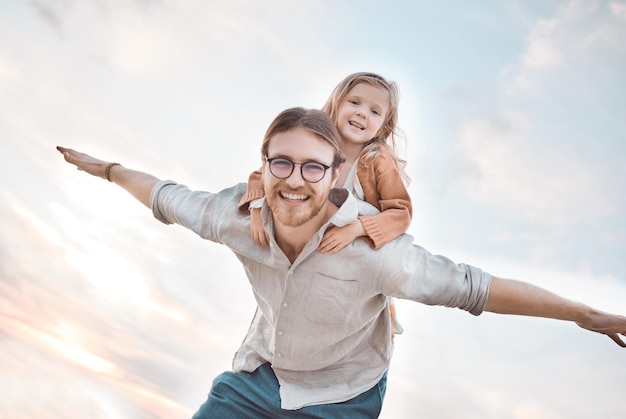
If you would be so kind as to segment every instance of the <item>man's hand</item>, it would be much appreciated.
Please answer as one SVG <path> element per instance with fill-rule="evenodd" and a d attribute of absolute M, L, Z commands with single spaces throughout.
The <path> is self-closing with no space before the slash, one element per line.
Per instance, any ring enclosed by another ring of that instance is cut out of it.
<path fill-rule="evenodd" d="M 112 163 L 100 160 L 83 153 L 68 148 L 57 146 L 57 150 L 62 153 L 66 161 L 71 164 L 75 165 L 77 169 L 98 177 L 112 181 L 124 189 L 147 207 L 150 208 L 150 196 L 153 186 L 158 182 L 158 178 L 146 173 L 126 168 L 118 164 L 112 166 Z M 115 176 L 111 175 L 115 170 Z"/>
<path fill-rule="evenodd" d="M 92 175 L 106 179 L 106 175 L 105 173 L 108 162 L 103 161 L 92 157 L 86 154 L 67 148 L 56 146 L 57 150 L 62 154 L 67 162 L 76 166 L 78 170 L 84 171 Z"/>
<path fill-rule="evenodd" d="M 626 317 L 598 311 L 594 311 L 586 320 L 577 322 L 577 323 L 581 328 L 606 335 L 610 338 L 617 344 L 622 347 L 626 348 L 626 343 L 619 335 L 626 336 Z"/>
<path fill-rule="evenodd" d="M 626 336 L 626 317 L 603 312 L 581 303 L 566 299 L 537 286 L 521 281 L 493 277 L 490 287 L 487 301 L 485 307 L 485 311 L 503 314 L 510 314 L 549 318 L 575 322 L 581 328 L 598 333 L 605 334 L 621 347 L 626 347 L 625 343 L 619 335 Z"/>

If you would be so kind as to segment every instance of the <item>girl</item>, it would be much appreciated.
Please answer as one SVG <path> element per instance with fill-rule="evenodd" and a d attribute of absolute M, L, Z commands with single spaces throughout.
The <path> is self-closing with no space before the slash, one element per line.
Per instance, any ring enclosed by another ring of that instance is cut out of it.
<path fill-rule="evenodd" d="M 347 188 L 360 200 L 358 221 L 342 227 L 335 226 L 327 230 L 318 248 L 320 252 L 336 253 L 359 237 L 364 237 L 373 248 L 377 249 L 405 232 L 410 225 L 412 213 L 411 201 L 405 185 L 409 180 L 404 170 L 406 162 L 397 155 L 396 144 L 399 95 L 397 84 L 373 73 L 361 72 L 349 75 L 336 86 L 323 108 L 334 122 L 339 132 L 346 161 L 336 186 Z M 264 196 L 261 172 L 257 170 L 250 175 L 247 192 L 239 202 L 239 210 L 246 213 L 249 209 L 252 236 L 259 244 L 269 245 L 269 237 L 263 227 L 259 208 L 255 208 L 254 201 Z M 394 333 L 402 333 L 402 329 L 395 316 L 395 307 L 391 301 L 390 308 L 394 322 Z"/>

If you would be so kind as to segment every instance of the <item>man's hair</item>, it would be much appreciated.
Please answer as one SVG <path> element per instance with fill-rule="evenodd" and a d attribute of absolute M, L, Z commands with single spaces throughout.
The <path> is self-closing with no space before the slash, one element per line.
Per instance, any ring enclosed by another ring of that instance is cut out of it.
<path fill-rule="evenodd" d="M 300 107 L 296 107 L 282 111 L 271 123 L 265 134 L 261 150 L 263 156 L 267 156 L 270 139 L 277 134 L 291 130 L 291 129 L 300 127 L 308 131 L 332 147 L 334 151 L 333 168 L 337 167 L 345 161 L 345 156 L 341 149 L 338 132 L 335 125 L 327 114 L 320 110 L 314 109 L 307 109 Z"/>

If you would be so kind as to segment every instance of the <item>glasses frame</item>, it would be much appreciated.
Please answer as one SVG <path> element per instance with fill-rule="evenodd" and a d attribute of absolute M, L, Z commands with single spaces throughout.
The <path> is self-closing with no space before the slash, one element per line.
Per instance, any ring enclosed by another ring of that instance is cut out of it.
<path fill-rule="evenodd" d="M 270 158 L 265 155 L 265 159 L 268 164 L 269 172 L 275 177 L 279 179 L 286 179 L 290 177 L 293 173 L 296 165 L 300 165 L 300 172 L 302 179 L 309 183 L 317 183 L 323 180 L 328 170 L 335 165 L 327 165 L 320 162 L 314 161 L 299 162 L 295 162 L 285 157 L 276 157 Z M 304 165 L 308 164 L 311 163 L 322 166 L 324 168 L 324 172 L 321 178 L 315 181 L 311 181 L 307 179 L 304 175 L 303 169 Z M 283 160 L 291 163 L 291 169 L 288 175 L 281 177 L 276 175 L 272 170 L 272 165 L 271 163 L 276 160 Z"/>

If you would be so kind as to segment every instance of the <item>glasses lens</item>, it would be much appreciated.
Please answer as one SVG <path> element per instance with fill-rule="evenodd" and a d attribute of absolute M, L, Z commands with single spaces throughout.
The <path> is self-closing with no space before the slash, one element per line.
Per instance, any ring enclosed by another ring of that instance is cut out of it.
<path fill-rule="evenodd" d="M 326 168 L 322 165 L 318 163 L 310 162 L 302 164 L 302 176 L 306 181 L 314 183 L 320 181 L 324 176 Z"/>
<path fill-rule="evenodd" d="M 272 174 L 278 178 L 285 178 L 289 177 L 292 172 L 293 168 L 293 164 L 291 161 L 284 159 L 273 159 L 270 163 L 270 170 Z"/>

